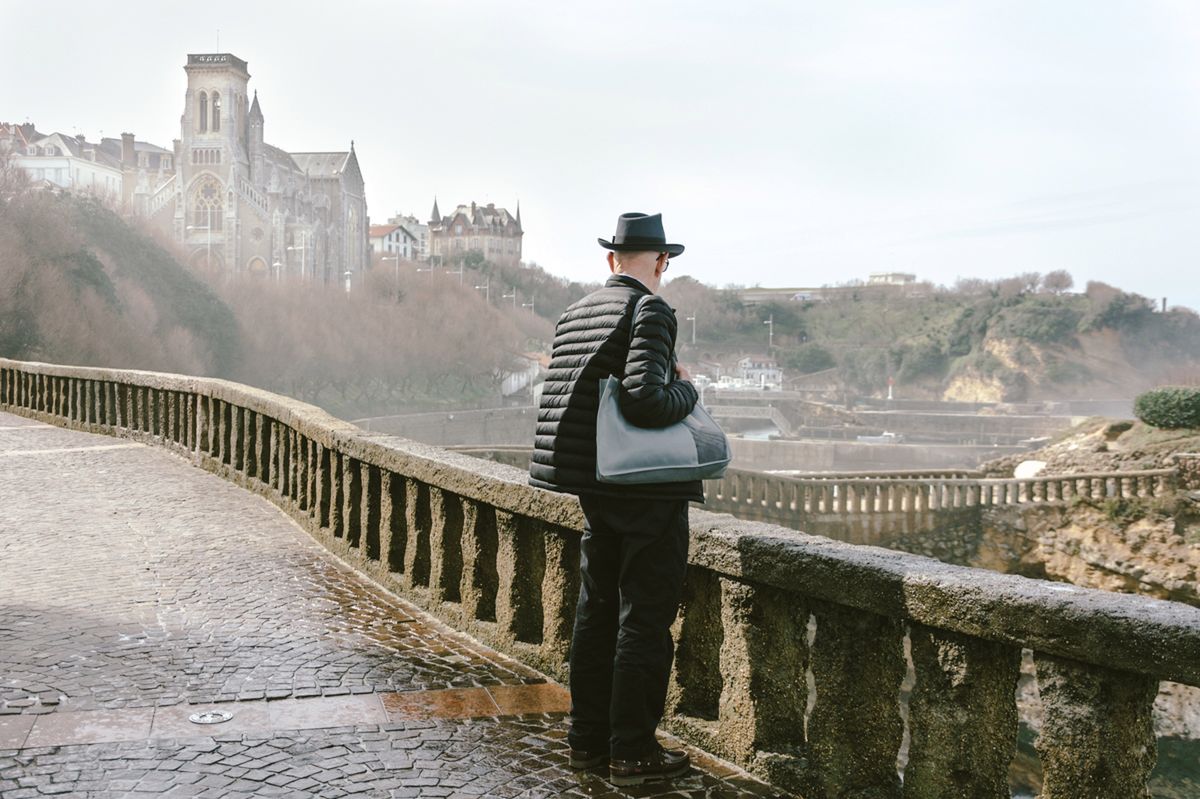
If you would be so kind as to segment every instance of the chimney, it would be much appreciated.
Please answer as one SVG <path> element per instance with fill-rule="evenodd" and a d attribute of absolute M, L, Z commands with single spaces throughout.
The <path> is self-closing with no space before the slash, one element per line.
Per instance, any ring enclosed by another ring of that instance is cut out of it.
<path fill-rule="evenodd" d="M 136 156 L 134 142 L 135 138 L 133 133 L 121 133 L 121 161 L 123 166 L 132 167 L 136 167 Z"/>
<path fill-rule="evenodd" d="M 80 146 L 84 145 L 86 142 L 85 135 L 81 133 L 77 133 L 75 138 Z"/>

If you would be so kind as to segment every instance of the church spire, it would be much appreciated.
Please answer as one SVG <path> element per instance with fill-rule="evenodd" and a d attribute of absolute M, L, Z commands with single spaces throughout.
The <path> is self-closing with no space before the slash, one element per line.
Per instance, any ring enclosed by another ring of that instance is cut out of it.
<path fill-rule="evenodd" d="M 438 208 L 438 204 L 436 194 L 431 215 L 431 223 L 436 224 L 441 222 L 441 216 Z"/>
<path fill-rule="evenodd" d="M 516 217 L 515 219 L 517 228 L 519 231 L 523 230 L 522 225 L 521 217 L 520 204 L 519 199 L 516 208 Z"/>
<path fill-rule="evenodd" d="M 251 119 L 263 120 L 263 115 L 259 103 L 256 90 L 255 89 L 252 105 L 249 114 Z"/>

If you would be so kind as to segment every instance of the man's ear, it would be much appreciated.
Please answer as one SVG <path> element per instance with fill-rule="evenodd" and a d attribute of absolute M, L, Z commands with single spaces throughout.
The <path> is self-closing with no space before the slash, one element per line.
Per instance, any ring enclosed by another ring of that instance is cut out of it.
<path fill-rule="evenodd" d="M 610 268 L 610 272 L 615 274 L 617 271 L 617 265 L 614 251 L 613 253 L 611 250 L 607 255 L 607 260 Z"/>

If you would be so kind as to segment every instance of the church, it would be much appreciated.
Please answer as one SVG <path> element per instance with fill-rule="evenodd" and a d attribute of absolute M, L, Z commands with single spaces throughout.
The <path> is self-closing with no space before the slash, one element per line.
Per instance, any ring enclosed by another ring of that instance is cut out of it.
<path fill-rule="evenodd" d="M 368 221 L 364 183 L 353 145 L 346 151 L 289 153 L 264 141 L 265 118 L 256 93 L 250 95 L 248 63 L 230 53 L 188 54 L 186 67 L 187 85 L 180 137 L 175 143 L 175 175 L 141 202 L 144 213 L 172 229 L 175 238 L 185 245 L 191 263 L 230 274 L 256 274 L 283 279 L 300 279 L 350 285 L 350 281 L 369 266 Z"/>

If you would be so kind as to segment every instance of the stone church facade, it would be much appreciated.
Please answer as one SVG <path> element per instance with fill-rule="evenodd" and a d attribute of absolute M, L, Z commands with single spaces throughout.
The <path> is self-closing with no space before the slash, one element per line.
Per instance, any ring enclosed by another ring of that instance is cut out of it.
<path fill-rule="evenodd" d="M 188 54 L 185 105 L 181 120 L 181 138 L 175 142 L 175 177 L 144 200 L 142 210 L 171 228 L 176 239 L 185 245 L 191 263 L 232 274 L 247 273 L 330 282 L 348 280 L 369 267 L 368 222 L 364 183 L 353 144 L 348 151 L 289 153 L 264 141 L 265 119 L 256 94 L 250 96 L 248 63 L 230 53 Z"/>

